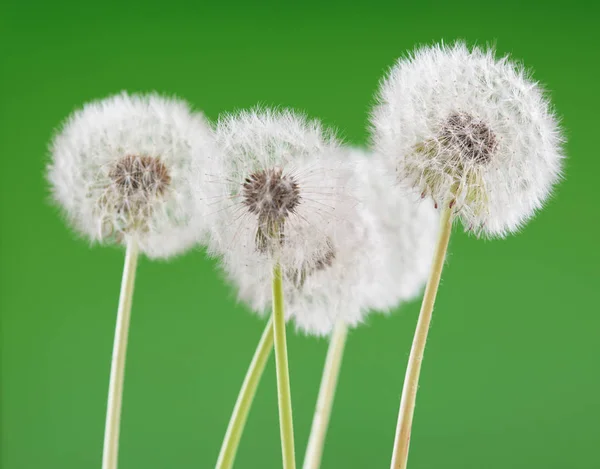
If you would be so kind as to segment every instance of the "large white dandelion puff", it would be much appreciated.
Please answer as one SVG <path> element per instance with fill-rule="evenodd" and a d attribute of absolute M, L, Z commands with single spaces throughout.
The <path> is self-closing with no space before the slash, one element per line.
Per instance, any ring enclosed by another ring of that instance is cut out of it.
<path fill-rule="evenodd" d="M 102 100 L 89 103 L 72 115 L 53 139 L 51 146 L 52 160 L 47 171 L 54 197 L 77 230 L 93 241 L 122 244 L 134 237 L 141 251 L 151 257 L 165 257 L 182 252 L 196 242 L 199 233 L 205 229 L 205 210 L 206 198 L 198 197 L 199 187 L 194 177 L 216 152 L 214 138 L 207 123 L 199 113 L 192 113 L 185 102 L 156 95 L 128 95 L 124 93 Z"/>
<path fill-rule="evenodd" d="M 430 196 L 438 205 L 451 203 L 466 229 L 489 236 L 503 236 L 518 229 L 543 205 L 561 174 L 563 156 L 561 132 L 551 107 L 542 89 L 523 68 L 505 57 L 497 59 L 492 51 L 457 43 L 451 46 L 440 45 L 417 49 L 411 56 L 399 60 L 381 84 L 377 104 L 372 114 L 373 141 L 377 149 L 395 163 L 399 179 L 417 188 L 423 197 Z"/>

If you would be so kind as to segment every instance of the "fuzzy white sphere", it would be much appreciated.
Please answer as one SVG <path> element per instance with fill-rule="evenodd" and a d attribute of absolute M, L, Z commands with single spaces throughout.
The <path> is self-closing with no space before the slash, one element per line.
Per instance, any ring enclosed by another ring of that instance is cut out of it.
<path fill-rule="evenodd" d="M 387 309 L 417 292 L 423 282 L 421 272 L 410 273 L 392 264 L 389 252 L 381 243 L 393 240 L 379 233 L 380 225 L 374 224 L 365 214 L 370 211 L 359 199 L 365 190 L 370 197 L 369 203 L 376 203 L 376 196 L 362 185 L 371 182 L 366 174 L 357 171 L 364 154 L 356 150 L 344 149 L 315 122 L 310 122 L 288 111 L 278 112 L 249 112 L 223 119 L 217 127 L 218 140 L 224 151 L 224 158 L 217 182 L 222 189 L 214 231 L 212 251 L 222 257 L 222 264 L 228 278 L 238 290 L 239 299 L 261 314 L 270 314 L 272 305 L 271 281 L 274 263 L 278 261 L 282 267 L 286 318 L 293 320 L 298 329 L 309 334 L 324 335 L 330 333 L 335 323 L 340 320 L 350 326 L 362 322 L 369 309 L 376 307 Z M 291 185 L 298 198 L 290 213 L 282 213 L 283 237 L 271 241 L 272 249 L 265 248 L 265 223 L 261 222 L 260 207 L 262 202 L 268 212 L 272 211 L 271 204 L 287 205 L 291 201 L 279 193 Z M 396 201 L 389 193 L 395 191 L 393 177 L 378 179 L 380 185 L 390 184 L 384 205 L 388 207 Z M 248 191 L 260 179 L 268 189 L 259 196 Z M 394 279 L 384 281 L 386 286 L 394 283 L 392 291 L 381 292 L 379 280 L 394 274 Z M 397 227 L 402 214 L 396 214 L 393 225 Z M 266 172 L 271 174 L 269 180 L 258 176 Z M 291 180 L 275 182 L 282 176 L 289 176 Z M 401 256 L 393 256 L 396 261 L 405 261 Z M 286 183 L 280 192 L 275 186 Z M 394 281 L 407 282 L 405 288 Z M 407 278 L 396 275 L 400 270 Z M 429 234 L 419 233 L 428 239 Z"/>
<path fill-rule="evenodd" d="M 206 197 L 199 196 L 198 192 L 202 190 L 200 176 L 207 161 L 217 153 L 217 148 L 211 129 L 200 114 L 193 114 L 185 102 L 156 95 L 130 95 L 124 93 L 102 100 L 89 103 L 72 114 L 51 142 L 51 162 L 48 168 L 48 177 L 55 198 L 77 230 L 93 241 L 123 243 L 133 237 L 143 252 L 150 257 L 166 257 L 179 253 L 192 246 L 205 228 Z"/>
<path fill-rule="evenodd" d="M 300 297 L 299 292 L 308 290 L 341 254 L 336 243 L 347 225 L 347 221 L 355 212 L 356 202 L 346 187 L 353 176 L 351 167 L 337 157 L 339 144 L 335 137 L 318 123 L 288 110 L 279 111 L 258 109 L 226 117 L 218 122 L 216 133 L 223 155 L 222 164 L 214 166 L 212 177 L 216 191 L 215 215 L 212 221 L 212 253 L 221 256 L 223 267 L 228 277 L 237 288 L 240 299 L 257 312 L 268 314 L 271 309 L 271 277 L 274 264 L 279 261 L 283 271 L 287 319 L 293 317 L 300 329 L 319 334 L 328 332 L 332 320 L 319 314 L 330 305 L 331 296 L 309 295 Z"/>
<path fill-rule="evenodd" d="M 365 155 L 355 150 L 356 197 L 360 200 L 359 210 L 362 224 L 367 227 L 369 234 L 365 252 L 354 254 L 367 256 L 369 268 L 360 281 L 364 292 L 364 304 L 366 308 L 381 311 L 387 311 L 418 296 L 424 287 L 429 275 L 439 227 L 439 215 L 431 200 L 421 198 L 418 193 L 397 184 L 394 169 L 385 158 L 378 154 Z"/>
<path fill-rule="evenodd" d="M 525 70 L 505 57 L 496 59 L 492 51 L 457 43 L 451 46 L 440 45 L 418 49 L 413 55 L 399 60 L 381 84 L 377 105 L 372 113 L 372 122 L 374 146 L 395 164 L 399 179 L 418 189 L 424 197 L 431 196 L 437 204 L 452 204 L 466 229 L 489 236 L 503 236 L 520 228 L 544 203 L 561 174 L 563 156 L 560 128 L 542 88 L 528 76 Z"/>

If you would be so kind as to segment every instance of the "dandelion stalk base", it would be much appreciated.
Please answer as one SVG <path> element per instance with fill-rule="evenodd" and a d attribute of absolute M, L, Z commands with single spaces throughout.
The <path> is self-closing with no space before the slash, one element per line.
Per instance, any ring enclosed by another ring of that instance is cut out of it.
<path fill-rule="evenodd" d="M 411 431 L 421 366 L 435 300 L 440 281 L 452 227 L 452 208 L 447 204 L 443 209 L 440 222 L 440 231 L 430 275 L 426 288 L 408 362 L 404 383 L 400 406 L 391 465 L 391 469 L 406 469 L 407 465 Z"/>
<path fill-rule="evenodd" d="M 347 326 L 342 322 L 338 322 L 335 327 L 331 337 L 321 383 L 320 389 L 308 444 L 303 466 L 303 469 L 319 469 L 321 462 L 324 444 L 328 427 L 344 350 L 347 334 Z"/>
<path fill-rule="evenodd" d="M 287 350 L 284 309 L 283 284 L 281 267 L 279 263 L 274 266 L 273 273 L 273 315 L 274 343 L 276 363 L 278 399 L 281 441 L 282 449 L 283 469 L 295 469 L 295 453 L 291 396 Z"/>
<path fill-rule="evenodd" d="M 272 349 L 274 339 L 272 318 L 270 319 L 263 333 L 252 360 L 243 383 L 234 408 L 221 449 L 215 469 L 230 469 L 233 465 L 243 430 L 259 383 Z"/>
<path fill-rule="evenodd" d="M 135 240 L 129 240 L 127 244 L 117 316 L 111 366 L 106 421 L 103 452 L 102 469 L 117 469 L 120 424 L 123 392 L 126 353 L 131 309 L 138 255 L 138 247 Z"/>

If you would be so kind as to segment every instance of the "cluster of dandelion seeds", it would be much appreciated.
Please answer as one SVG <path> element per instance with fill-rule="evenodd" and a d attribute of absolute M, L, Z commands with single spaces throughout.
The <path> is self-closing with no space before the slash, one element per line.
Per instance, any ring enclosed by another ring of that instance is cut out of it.
<path fill-rule="evenodd" d="M 93 241 L 122 244 L 129 238 L 135 238 L 142 251 L 151 257 L 165 257 L 182 252 L 196 243 L 199 232 L 205 230 L 205 198 L 201 197 L 202 188 L 197 175 L 202 170 L 208 154 L 214 156 L 218 151 L 210 128 L 200 113 L 193 113 L 185 102 L 154 95 L 128 95 L 123 93 L 100 101 L 92 102 L 74 113 L 55 137 L 51 146 L 52 159 L 48 173 L 54 196 L 76 228 Z"/>
<path fill-rule="evenodd" d="M 561 133 L 549 102 L 540 86 L 530 79 L 524 68 L 505 57 L 497 60 L 492 49 L 468 48 L 463 42 L 448 46 L 439 45 L 417 49 L 412 55 L 399 60 L 381 84 L 377 104 L 372 114 L 373 141 L 376 148 L 396 165 L 399 180 L 419 190 L 423 197 L 431 197 L 437 205 L 452 204 L 466 229 L 489 236 L 502 236 L 519 228 L 542 206 L 560 176 L 562 163 Z"/>

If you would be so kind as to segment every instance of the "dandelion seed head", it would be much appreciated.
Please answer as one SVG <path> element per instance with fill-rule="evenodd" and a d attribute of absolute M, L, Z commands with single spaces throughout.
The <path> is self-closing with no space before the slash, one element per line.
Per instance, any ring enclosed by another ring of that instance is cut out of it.
<path fill-rule="evenodd" d="M 257 215 L 261 218 L 269 219 L 274 221 L 285 220 L 294 210 L 298 205 L 300 201 L 300 192 L 298 184 L 293 176 L 283 174 L 282 168 L 270 168 L 252 173 L 244 182 L 242 193 L 244 199 L 244 203 L 250 212 Z"/>
<path fill-rule="evenodd" d="M 320 124 L 290 110 L 255 109 L 224 117 L 219 120 L 216 131 L 217 139 L 224 155 L 212 168 L 212 172 L 206 177 L 213 188 L 214 214 L 212 221 L 212 250 L 219 255 L 224 252 L 234 252 L 242 256 L 248 253 L 257 254 L 268 263 L 276 256 L 283 263 L 300 272 L 307 263 L 312 263 L 327 243 L 326 225 L 337 218 L 343 217 L 348 203 L 343 198 L 344 174 L 336 169 L 342 163 L 328 156 L 340 146 L 332 132 L 323 128 Z"/>
<path fill-rule="evenodd" d="M 217 153 L 217 147 L 208 124 L 200 114 L 193 114 L 186 103 L 154 94 L 142 95 L 122 94 L 86 104 L 83 108 L 74 112 L 55 136 L 51 144 L 51 161 L 48 167 L 48 179 L 51 185 L 54 198 L 79 232 L 96 242 L 121 244 L 134 237 L 144 253 L 151 257 L 167 257 L 181 252 L 195 244 L 199 233 L 205 230 L 206 199 L 198 196 L 202 186 L 197 175 Z"/>
<path fill-rule="evenodd" d="M 521 66 L 506 57 L 496 58 L 493 49 L 470 48 L 460 43 L 419 48 L 408 57 L 400 59 L 381 83 L 377 104 L 371 115 L 374 147 L 393 163 L 400 183 L 416 188 L 424 197 L 432 198 L 437 206 L 450 205 L 467 230 L 490 237 L 503 236 L 518 229 L 541 208 L 561 176 L 563 155 L 563 138 L 556 118 L 544 91 Z"/>

